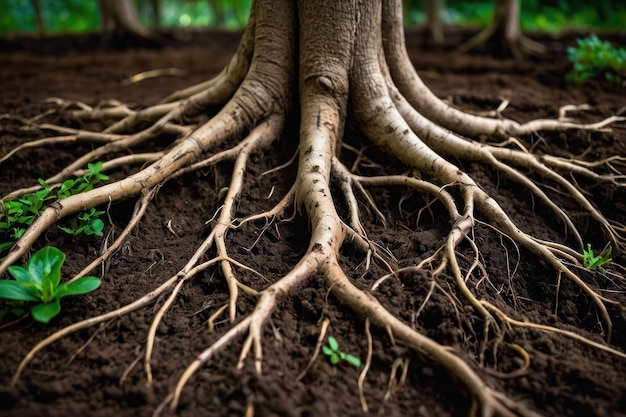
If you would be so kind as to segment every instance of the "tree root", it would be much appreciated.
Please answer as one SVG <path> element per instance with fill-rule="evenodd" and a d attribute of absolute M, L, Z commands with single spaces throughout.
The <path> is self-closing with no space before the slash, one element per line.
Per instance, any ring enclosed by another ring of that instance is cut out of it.
<path fill-rule="evenodd" d="M 470 415 L 537 416 L 535 412 L 489 387 L 480 376 L 484 347 L 477 364 L 463 358 L 397 318 L 374 296 L 376 288 L 387 278 L 407 269 L 433 269 L 430 289 L 414 320 L 436 291 L 444 292 L 440 281 L 447 271 L 460 298 L 447 293 L 453 304 L 470 305 L 484 327 L 484 344 L 494 337 L 498 344 L 510 327 L 522 327 L 573 339 L 600 352 L 626 358 L 623 352 L 570 331 L 511 317 L 475 292 L 487 275 L 476 281 L 473 275 L 482 268 L 480 246 L 471 239 L 476 224 L 485 224 L 533 254 L 581 288 L 603 317 L 607 342 L 613 329 L 608 306 L 624 310 L 624 305 L 603 295 L 573 271 L 581 260 L 582 235 L 566 211 L 552 202 L 545 183 L 527 176 L 523 169 L 550 181 L 574 200 L 602 229 L 617 249 L 625 247 L 625 227 L 604 217 L 568 174 L 581 176 L 615 187 L 625 187 L 625 177 L 619 168 L 625 159 L 617 156 L 598 163 L 534 155 L 516 138 L 539 129 L 573 129 L 606 130 L 608 124 L 624 119 L 614 117 L 588 126 L 560 120 L 533 121 L 522 125 L 510 120 L 471 115 L 447 106 L 427 89 L 408 62 L 399 18 L 400 1 L 385 0 L 380 8 L 367 7 L 358 24 L 378 28 L 375 36 L 357 36 L 348 44 L 337 38 L 338 50 L 350 51 L 337 56 L 332 71 L 323 71 L 317 54 L 300 54 L 300 131 L 297 174 L 292 186 L 271 209 L 239 219 L 237 205 L 246 186 L 244 178 L 252 154 L 267 150 L 279 137 L 292 106 L 291 89 L 295 79 L 295 10 L 284 2 L 277 2 L 269 17 L 266 7 L 257 8 L 240 47 L 229 66 L 213 80 L 172 94 L 161 105 L 130 112 L 122 105 L 100 109 L 85 108 L 71 113 L 75 118 L 114 122 L 101 133 L 41 124 L 64 135 L 23 144 L 0 159 L 0 163 L 26 149 L 82 142 L 102 144 L 47 180 L 54 186 L 92 161 L 123 154 L 104 162 L 107 169 L 150 163 L 132 175 L 87 192 L 53 203 L 28 229 L 0 265 L 0 274 L 23 257 L 47 229 L 60 219 L 79 211 L 143 194 L 127 227 L 101 255 L 72 279 L 86 274 L 113 254 L 139 220 L 160 186 L 172 178 L 229 160 L 234 168 L 221 205 L 210 220 L 211 232 L 180 271 L 140 299 L 102 315 L 70 325 L 38 343 L 20 363 L 11 381 L 14 386 L 37 352 L 72 333 L 124 315 L 167 297 L 154 316 L 148 332 L 144 360 L 147 382 L 152 382 L 152 360 L 157 328 L 186 283 L 208 268 L 218 267 L 229 291 L 229 301 L 211 315 L 207 323 L 212 331 L 216 319 L 226 313 L 231 326 L 189 364 L 155 414 L 178 405 L 183 388 L 203 365 L 239 339 L 243 341 L 237 367 L 242 368 L 252 353 L 255 371 L 263 372 L 262 329 L 280 301 L 313 279 L 322 279 L 326 290 L 365 319 L 369 357 L 358 381 L 362 407 L 368 409 L 363 386 L 371 360 L 371 336 L 368 323 L 387 329 L 392 339 L 446 369 L 469 392 L 474 402 Z M 390 186 L 413 190 L 432 197 L 422 210 L 446 210 L 451 229 L 437 252 L 410 266 L 399 268 L 393 255 L 372 239 L 362 218 L 361 204 L 386 228 L 386 217 L 367 189 Z M 265 277 L 229 255 L 228 232 L 264 219 L 257 242 L 269 226 L 292 219 L 291 208 L 306 215 L 310 223 L 309 247 L 298 263 L 282 276 Z M 483 163 L 517 183 L 552 210 L 574 240 L 576 249 L 559 242 L 545 242 L 520 230 L 502 207 L 468 174 L 449 161 L 455 159 Z M 411 175 L 362 175 L 358 173 L 368 156 L 348 143 L 343 147 L 358 156 L 349 169 L 338 150 L 348 115 L 354 118 L 365 137 L 413 170 Z M 375 280 L 370 292 L 356 286 L 356 279 L 340 266 L 340 248 L 350 244 L 364 253 L 366 273 L 374 263 L 389 273 Z M 326 20 L 313 5 L 301 1 L 298 14 L 302 27 L 314 28 L 299 34 L 301 44 L 314 50 L 329 39 L 317 39 Z M 165 132 L 179 135 L 167 150 L 130 156 L 136 146 Z M 406 381 L 407 364 L 394 366 L 386 400 Z M 257 299 L 254 311 L 240 318 L 237 309 L 240 291 Z M 239 281 L 236 269 L 244 269 L 259 277 L 253 288 Z M 223 109 L 203 124 L 194 124 L 195 118 L 219 103 Z M 460 245 L 467 243 L 473 253 L 469 268 L 460 261 Z M 317 356 L 328 325 L 322 324 L 321 334 L 303 377 Z M 471 139 L 482 134 L 504 142 L 488 145 Z M 356 22 L 348 19 L 341 27 L 347 33 L 358 32 Z M 338 184 L 341 195 L 331 194 L 331 182 Z M 337 213 L 340 202 L 348 209 L 345 217 Z M 8 194 L 9 198 L 38 188 L 34 187 Z M 231 147 L 215 154 L 214 149 L 226 143 Z M 210 248 L 216 252 L 212 259 L 203 261 Z M 396 382 L 396 371 L 402 366 L 401 378 Z M 280 29 L 271 24 L 282 21 Z"/>

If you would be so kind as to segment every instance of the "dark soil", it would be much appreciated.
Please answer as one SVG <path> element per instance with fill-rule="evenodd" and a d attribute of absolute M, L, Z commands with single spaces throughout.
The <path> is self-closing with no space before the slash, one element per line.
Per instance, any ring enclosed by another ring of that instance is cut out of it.
<path fill-rule="evenodd" d="M 150 321 L 163 301 L 92 329 L 69 336 L 38 353 L 15 389 L 7 385 L 20 360 L 38 341 L 62 327 L 128 303 L 150 291 L 180 270 L 206 234 L 206 222 L 220 205 L 219 189 L 228 183 L 229 164 L 213 170 L 191 174 L 163 186 L 138 228 L 119 252 L 104 266 L 103 286 L 92 294 L 64 299 L 62 313 L 47 326 L 25 319 L 0 329 L 0 416 L 149 416 L 173 386 L 184 368 L 229 327 L 226 321 L 218 322 L 215 333 L 208 332 L 206 321 L 229 297 L 220 274 L 211 269 L 187 285 L 159 328 L 153 359 L 154 383 L 148 387 L 141 360 Z M 363 320 L 327 296 L 320 282 L 313 280 L 310 286 L 285 299 L 265 327 L 263 375 L 257 375 L 250 359 L 242 370 L 234 369 L 241 346 L 238 341 L 199 371 L 184 391 L 178 416 L 243 415 L 251 404 L 256 416 L 334 416 L 367 415 L 412 416 L 466 416 L 471 403 L 462 387 L 430 360 L 393 345 L 385 331 L 373 329 L 373 361 L 363 389 L 371 411 L 363 413 L 357 389 L 358 370 L 346 365 L 333 366 L 321 357 L 302 380 L 295 380 L 311 358 L 323 316 L 331 319 L 330 331 L 344 350 L 364 358 L 368 352 Z M 483 342 L 481 320 L 471 314 L 459 314 L 453 297 L 461 298 L 450 281 L 439 280 L 451 295 L 436 290 L 418 317 L 416 313 L 430 290 L 430 275 L 408 272 L 385 282 L 377 294 L 386 307 L 427 335 L 454 348 L 490 385 L 546 416 L 626 416 L 626 361 L 560 336 L 529 330 L 510 329 L 500 344 Z M 53 96 L 94 105 L 102 100 L 117 99 L 134 108 L 149 106 L 171 92 L 211 77 L 227 64 L 238 43 L 240 33 L 190 33 L 188 41 L 156 49 L 132 45 L 120 50 L 93 37 L 63 37 L 40 40 L 14 39 L 0 41 L 0 113 L 32 118 L 52 107 L 43 101 Z M 487 50 L 461 56 L 451 47 L 470 33 L 449 33 L 449 45 L 437 51 L 423 46 L 418 33 L 408 33 L 408 44 L 416 67 L 437 95 L 464 109 L 479 111 L 496 109 L 504 97 L 512 102 L 502 115 L 519 121 L 556 117 L 561 105 L 589 103 L 594 109 L 579 116 L 588 122 L 624 112 L 626 87 L 595 80 L 580 86 L 563 81 L 569 68 L 564 48 L 574 44 L 575 35 L 540 39 L 550 51 L 545 57 L 519 61 L 491 58 Z M 571 330 L 603 344 L 603 326 L 597 310 L 579 288 L 564 279 L 557 288 L 557 274 L 526 251 L 517 252 L 510 243 L 480 224 L 473 239 L 479 244 L 488 278 L 475 291 L 514 317 Z M 446 214 L 436 205 L 417 222 L 417 211 L 424 203 L 420 196 L 393 189 L 374 191 L 378 205 L 387 215 L 388 229 L 366 214 L 362 217 L 371 236 L 393 253 L 400 268 L 417 262 L 438 248 L 449 229 Z M 307 248 L 307 220 L 298 218 L 270 230 L 254 245 L 262 224 L 231 232 L 231 255 L 274 280 L 290 269 Z M 542 205 L 533 203 L 530 193 L 483 167 L 459 162 L 512 216 L 521 229 L 543 239 L 566 241 L 565 232 Z M 626 129 L 623 123 L 609 133 L 571 132 L 538 134 L 521 139 L 535 151 L 566 157 L 580 155 L 591 161 L 614 154 L 626 155 Z M 93 145 L 72 145 L 21 152 L 0 166 L 0 195 L 52 174 Z M 295 149 L 289 142 L 253 159 L 239 216 L 271 208 L 294 180 L 290 170 L 260 178 L 261 173 L 288 160 Z M 100 251 L 102 239 L 72 238 L 54 228 L 41 238 L 40 246 L 55 245 L 66 253 L 65 275 L 76 273 Z M 582 272 L 584 280 L 605 295 L 626 304 L 623 254 L 617 253 L 608 269 L 618 274 L 612 278 L 600 272 Z M 626 224 L 626 192 L 580 181 L 595 204 L 614 220 Z M 46 136 L 46 132 L 26 129 L 18 120 L 0 118 L 0 156 L 21 142 Z M 568 211 L 596 249 L 605 243 L 598 227 L 562 194 L 554 190 L 550 197 Z M 343 251 L 344 266 L 360 286 L 366 287 L 385 272 L 378 266 L 363 277 L 362 255 L 347 245 Z M 386 399 L 392 365 L 399 358 L 410 361 L 407 380 L 398 392 Z M 184 71 L 184 76 L 164 76 L 124 86 L 121 81 L 141 71 L 173 67 Z M 626 352 L 626 316 L 613 310 L 614 329 L 611 346 Z M 113 205 L 109 212 L 118 233 L 133 210 L 133 201 Z M 404 172 L 402 165 L 373 151 L 370 156 L 393 172 Z M 521 346 L 531 357 L 528 371 L 515 373 L 524 365 L 514 346 Z M 254 300 L 243 297 L 238 305 L 240 316 L 251 310 Z M 242 282 L 261 288 L 255 277 L 240 271 Z M 472 250 L 463 246 L 465 268 L 471 263 Z M 358 146 L 359 134 L 348 132 L 346 139 Z M 626 34 L 613 34 L 613 39 L 626 45 Z M 45 121 L 68 124 L 62 117 L 50 116 Z M 482 348 L 487 350 L 482 366 L 479 359 Z M 273 197 L 267 198 L 272 186 L 277 187 Z"/>

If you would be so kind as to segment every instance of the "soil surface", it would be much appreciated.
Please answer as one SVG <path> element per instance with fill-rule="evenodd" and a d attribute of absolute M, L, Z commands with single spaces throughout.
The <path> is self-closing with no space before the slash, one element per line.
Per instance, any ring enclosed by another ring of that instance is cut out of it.
<path fill-rule="evenodd" d="M 220 273 L 210 269 L 187 284 L 158 329 L 153 361 L 154 383 L 147 384 L 142 361 L 148 327 L 162 301 L 96 327 L 67 336 L 38 354 L 13 389 L 8 384 L 23 356 L 40 340 L 62 327 L 134 301 L 177 273 L 207 234 L 209 220 L 221 204 L 220 189 L 226 185 L 231 166 L 226 163 L 214 169 L 187 175 L 163 185 L 140 224 L 123 246 L 106 264 L 91 273 L 103 277 L 102 287 L 89 295 L 63 298 L 61 314 L 46 326 L 26 318 L 1 327 L 0 341 L 0 416 L 150 416 L 170 391 L 187 365 L 230 327 L 221 315 L 211 333 L 206 322 L 229 298 Z M 319 357 L 303 378 L 297 379 L 313 354 L 323 317 L 331 320 L 329 331 L 345 351 L 365 359 L 368 352 L 364 321 L 333 299 L 316 279 L 282 301 L 264 329 L 263 375 L 256 375 L 251 358 L 240 371 L 236 367 L 241 339 L 201 369 L 184 390 L 177 415 L 189 417 L 235 415 L 324 416 L 380 415 L 397 416 L 466 416 L 471 404 L 463 387 L 433 362 L 392 343 L 384 330 L 372 328 L 373 347 L 371 365 L 362 389 L 370 411 L 362 410 L 357 383 L 360 371 L 344 363 L 333 367 L 325 357 Z M 437 278 L 441 287 L 430 294 L 430 272 L 406 272 L 384 282 L 375 293 L 384 305 L 403 320 L 462 356 L 491 386 L 545 416 L 626 416 L 626 361 L 556 334 L 520 328 L 505 329 L 503 340 L 483 342 L 483 321 L 459 304 L 462 297 L 446 277 Z M 45 100 L 55 97 L 92 105 L 115 98 L 133 108 L 152 106 L 171 92 L 207 79 L 225 67 L 239 42 L 240 33 L 204 32 L 186 34 L 186 40 L 159 48 L 108 43 L 95 36 L 0 40 L 0 156 L 22 142 L 45 137 L 49 131 L 29 128 L 19 118 L 31 118 L 56 107 Z M 468 111 L 495 110 L 504 98 L 511 102 L 501 115 L 520 121 L 556 117 L 561 105 L 589 103 L 591 111 L 572 114 L 588 122 L 624 112 L 626 87 L 599 80 L 576 86 L 563 81 L 569 67 L 565 52 L 579 34 L 538 38 L 550 51 L 545 56 L 522 61 L 494 58 L 485 50 L 460 55 L 452 48 L 471 33 L 448 33 L 448 44 L 438 50 L 423 45 L 419 32 L 409 32 L 408 46 L 416 67 L 437 95 Z M 475 270 L 474 277 L 488 277 L 471 289 L 515 318 L 571 330 L 604 345 L 604 325 L 596 308 L 580 289 L 525 251 L 519 251 L 490 228 L 477 224 L 474 240 L 480 247 L 484 270 Z M 387 229 L 365 210 L 362 219 L 371 237 L 392 252 L 399 268 L 413 264 L 433 253 L 444 240 L 449 226 L 443 207 L 435 205 L 417 216 L 424 203 L 422 196 L 391 188 L 371 191 L 387 219 Z M 229 233 L 231 255 L 273 281 L 289 270 L 308 247 L 307 220 L 298 216 L 260 234 L 263 224 L 250 225 Z M 480 165 L 458 161 L 511 215 L 521 229 L 541 239 L 568 242 L 566 232 L 543 205 L 534 202 L 529 192 Z M 566 157 L 581 156 L 590 161 L 613 155 L 626 155 L 626 128 L 623 122 L 607 133 L 577 131 L 540 133 L 520 139 L 529 150 Z M 289 160 L 297 145 L 286 139 L 264 155 L 254 155 L 238 216 L 264 211 L 276 203 L 293 182 L 295 173 L 290 168 L 261 177 L 262 173 Z M 75 144 L 22 151 L 0 165 L 0 195 L 50 176 L 95 144 Z M 69 277 L 89 263 L 105 244 L 102 238 L 73 238 L 54 227 L 40 239 L 39 246 L 54 245 L 68 254 L 63 273 Z M 580 271 L 583 279 L 602 294 L 626 305 L 625 255 L 616 252 L 613 263 L 600 272 Z M 577 179 L 595 205 L 615 221 L 626 225 L 626 192 Z M 580 213 L 580 208 L 553 185 L 549 196 L 566 210 L 596 249 L 606 243 L 598 225 Z M 368 287 L 386 271 L 378 264 L 363 276 L 363 255 L 347 244 L 342 253 L 344 266 L 361 288 Z M 133 211 L 135 200 L 111 205 L 105 233 L 121 231 Z M 626 352 L 626 316 L 610 309 L 614 327 L 610 346 Z M 139 72 L 176 67 L 183 75 L 165 75 L 126 85 L 123 80 Z M 367 155 L 390 172 L 405 172 L 403 165 L 372 148 Z M 394 363 L 400 359 L 409 365 L 405 382 L 390 390 Z M 254 275 L 238 269 L 238 278 L 255 289 L 267 285 Z M 254 307 L 254 299 L 243 295 L 238 305 L 240 318 Z M 473 253 L 468 244 L 460 248 L 465 269 L 471 264 Z M 76 125 L 54 113 L 42 119 L 48 123 Z M 349 129 L 344 142 L 359 147 L 359 133 Z M 626 33 L 608 37 L 624 45 Z M 86 123 L 85 128 L 100 129 L 98 123 Z M 529 365 L 525 368 L 523 351 L 528 353 Z M 111 173 L 112 180 L 129 173 Z M 167 144 L 156 140 L 152 148 Z"/>

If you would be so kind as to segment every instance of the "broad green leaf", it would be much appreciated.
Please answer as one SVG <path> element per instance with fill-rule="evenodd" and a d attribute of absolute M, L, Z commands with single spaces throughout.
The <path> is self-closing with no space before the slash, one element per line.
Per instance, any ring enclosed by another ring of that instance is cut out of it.
<path fill-rule="evenodd" d="M 330 361 L 332 365 L 337 365 L 340 359 L 338 355 L 337 354 L 334 354 L 330 355 Z"/>
<path fill-rule="evenodd" d="M 49 303 L 45 303 L 38 304 L 32 307 L 31 310 L 32 317 L 37 321 L 46 324 L 54 317 L 60 312 L 60 301 L 58 298 Z"/>
<path fill-rule="evenodd" d="M 39 301 L 39 298 L 36 296 L 38 289 L 35 284 L 9 280 L 0 280 L 0 298 L 22 301 Z"/>
<path fill-rule="evenodd" d="M 338 344 L 338 343 L 334 337 L 328 337 L 328 344 L 330 348 L 334 351 L 337 351 L 339 347 Z"/>
<path fill-rule="evenodd" d="M 34 276 L 26 269 L 20 266 L 12 265 L 7 268 L 7 270 L 12 277 L 17 281 L 22 282 L 27 282 L 31 283 L 40 284 L 39 280 Z"/>
<path fill-rule="evenodd" d="M 78 280 L 65 284 L 61 284 L 57 290 L 56 297 L 59 298 L 70 295 L 74 295 L 85 294 L 95 290 L 101 285 L 101 281 L 99 278 L 91 276 L 80 277 Z"/>
<path fill-rule="evenodd" d="M 104 227 L 104 223 L 101 219 L 97 219 L 97 218 L 92 221 L 90 226 L 92 233 L 93 234 L 97 236 L 103 236 L 103 235 L 102 231 Z"/>
<path fill-rule="evenodd" d="M 329 347 L 325 345 L 323 347 L 322 345 L 322 350 L 325 355 L 330 356 L 335 354 L 335 352 Z"/>
<path fill-rule="evenodd" d="M 361 361 L 358 357 L 348 354 L 343 358 L 343 359 L 350 364 L 357 368 L 359 368 L 361 365 Z"/>
<path fill-rule="evenodd" d="M 27 263 L 27 267 L 31 275 L 38 277 L 41 281 L 41 286 L 44 292 L 50 292 L 51 295 L 60 283 L 60 270 L 65 258 L 65 256 L 63 252 L 56 248 L 51 246 L 46 246 L 34 254 Z"/>

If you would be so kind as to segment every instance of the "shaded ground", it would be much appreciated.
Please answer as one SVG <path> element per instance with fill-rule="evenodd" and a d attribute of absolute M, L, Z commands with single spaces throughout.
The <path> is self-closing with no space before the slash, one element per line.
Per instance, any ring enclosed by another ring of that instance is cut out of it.
<path fill-rule="evenodd" d="M 0 416 L 150 416 L 189 362 L 227 328 L 223 321 L 210 334 L 205 322 L 228 298 L 219 274 L 208 271 L 185 289 L 159 329 L 153 361 L 154 384 L 147 387 L 141 362 L 147 330 L 157 307 L 152 306 L 93 329 L 67 337 L 40 353 L 24 374 L 16 389 L 5 388 L 19 361 L 35 343 L 58 328 L 133 301 L 179 271 L 206 234 L 206 222 L 220 205 L 219 189 L 225 185 L 230 167 L 225 164 L 218 169 L 189 175 L 164 185 L 140 226 L 124 246 L 104 267 L 102 288 L 87 296 L 63 299 L 63 312 L 47 326 L 25 319 L 0 331 Z M 388 415 L 393 416 L 467 416 L 469 403 L 462 389 L 438 367 L 392 343 L 384 332 L 373 328 L 374 358 L 363 389 L 371 411 L 363 413 L 357 389 L 358 370 L 345 365 L 334 367 L 321 357 L 302 380 L 295 380 L 312 355 L 323 316 L 331 319 L 330 331 L 344 350 L 364 358 L 368 352 L 363 323 L 313 285 L 283 302 L 266 327 L 264 343 L 264 375 L 256 375 L 250 362 L 241 371 L 234 369 L 240 346 L 236 344 L 202 369 L 183 393 L 179 416 L 242 415 L 251 404 L 255 415 L 308 416 Z M 386 307 L 439 342 L 448 344 L 471 362 L 489 384 L 547 416 L 626 416 L 626 361 L 560 337 L 531 331 L 510 330 L 499 347 L 492 342 L 482 346 L 482 322 L 459 321 L 450 284 L 450 296 L 436 290 L 424 308 L 419 310 L 431 287 L 428 273 L 405 273 L 384 283 L 378 292 Z M 190 35 L 189 42 L 157 50 L 131 47 L 121 51 L 90 37 L 0 41 L 0 113 L 31 117 L 47 111 L 46 97 L 59 97 L 95 105 L 101 100 L 118 99 L 132 107 L 152 105 L 170 92 L 201 81 L 218 72 L 226 65 L 238 42 L 239 34 L 200 33 Z M 590 103 L 595 109 L 581 118 L 592 121 L 624 111 L 626 87 L 595 80 L 582 86 L 566 84 L 563 77 L 568 69 L 564 47 L 574 44 L 573 37 L 542 40 L 551 51 L 546 57 L 522 62 L 493 59 L 484 54 L 459 55 L 450 50 L 434 51 L 421 47 L 418 34 L 410 33 L 407 40 L 416 66 L 434 92 L 466 110 L 494 110 L 504 97 L 512 102 L 503 115 L 520 121 L 556 116 L 560 105 Z M 480 244 L 489 280 L 475 290 L 513 316 L 576 331 L 602 343 L 602 331 L 596 310 L 576 286 L 563 281 L 557 291 L 557 275 L 529 254 L 517 250 L 486 227 L 477 226 L 475 240 Z M 436 208 L 417 219 L 417 213 L 424 203 L 420 197 L 394 189 L 375 191 L 376 202 L 387 216 L 389 227 L 385 229 L 371 216 L 363 217 L 381 245 L 390 249 L 401 267 L 422 258 L 440 246 L 448 230 Z M 269 230 L 256 243 L 261 224 L 231 232 L 232 255 L 267 276 L 279 276 L 295 264 L 308 245 L 307 221 L 298 218 Z M 533 205 L 529 194 L 479 166 L 464 166 L 508 211 L 522 229 L 541 238 L 563 241 L 563 229 L 541 205 Z M 528 147 L 562 156 L 584 155 L 591 160 L 614 154 L 626 155 L 626 129 L 623 124 L 608 134 L 581 132 L 554 133 L 523 138 Z M 77 146 L 22 152 L 0 166 L 0 195 L 57 172 L 85 147 Z M 277 144 L 273 152 L 255 157 L 239 216 L 269 209 L 276 201 L 268 196 L 273 185 L 277 191 L 290 187 L 294 175 L 289 169 L 260 178 L 261 173 L 290 159 L 296 144 Z M 67 275 L 78 272 L 102 247 L 101 239 L 74 239 L 55 229 L 48 232 L 40 243 L 55 245 L 68 254 L 64 270 Z M 584 184 L 608 217 L 626 223 L 626 193 Z M 0 119 L 0 156 L 23 141 L 46 136 L 45 132 L 28 130 L 17 119 Z M 377 267 L 361 278 L 362 258 L 347 245 L 344 260 L 361 286 L 368 287 L 385 271 Z M 609 280 L 598 273 L 582 273 L 591 286 L 611 289 L 608 295 L 626 304 L 626 284 L 620 279 Z M 392 365 L 399 358 L 410 361 L 407 381 L 396 393 L 386 397 Z M 184 71 L 185 76 L 164 76 L 124 86 L 121 81 L 141 71 L 173 67 Z M 130 216 L 134 202 L 115 204 L 109 210 L 114 229 L 119 231 Z M 613 347 L 626 351 L 626 317 L 614 311 Z M 597 248 L 605 244 L 597 226 L 588 225 L 585 238 Z M 394 172 L 403 172 L 401 165 L 370 150 L 370 156 Z M 524 363 L 512 344 L 519 345 L 530 354 L 530 369 L 517 373 Z M 617 253 L 611 269 L 623 277 L 624 256 Z M 570 201 L 563 202 L 578 224 L 587 224 Z M 243 298 L 238 306 L 243 315 L 252 308 L 254 300 Z M 254 288 L 256 277 L 243 274 L 242 281 Z M 478 357 L 483 346 L 487 353 L 481 371 Z M 358 133 L 348 133 L 347 140 L 358 146 Z M 469 34 L 450 35 L 451 44 Z M 51 116 L 50 122 L 63 123 L 61 117 Z M 471 260 L 471 251 L 467 250 L 466 268 Z M 625 45 L 626 36 L 615 35 Z M 559 192 L 552 196 L 560 204 Z"/>

